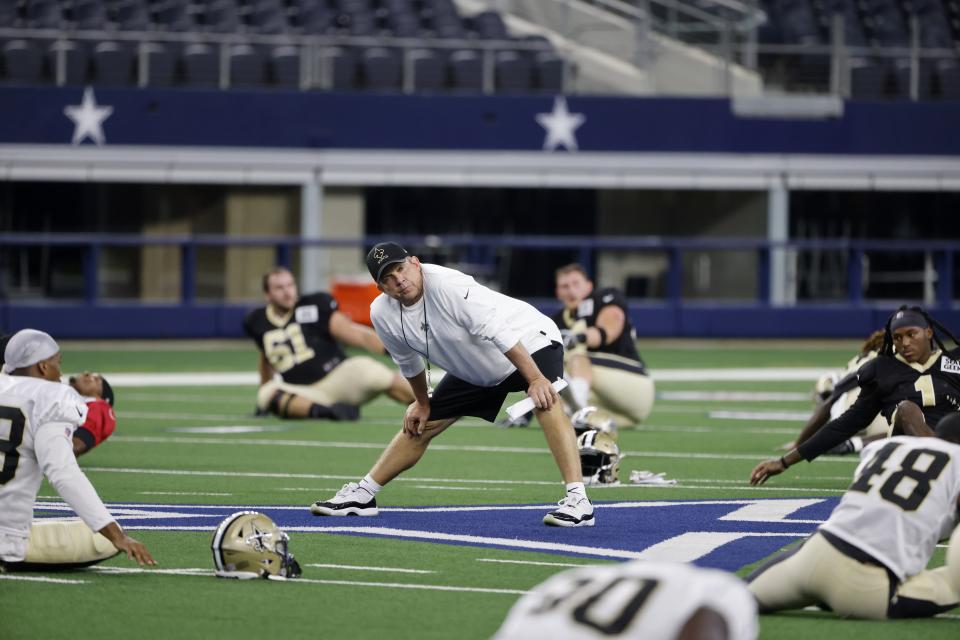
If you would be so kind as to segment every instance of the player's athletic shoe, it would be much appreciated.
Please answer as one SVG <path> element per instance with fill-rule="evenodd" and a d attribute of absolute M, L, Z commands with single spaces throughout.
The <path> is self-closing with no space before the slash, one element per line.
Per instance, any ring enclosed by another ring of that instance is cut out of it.
<path fill-rule="evenodd" d="M 317 501 L 311 505 L 310 510 L 314 515 L 323 516 L 346 516 L 350 515 L 365 516 L 377 516 L 378 512 L 375 497 L 355 483 L 346 483 L 334 497 L 326 501 Z"/>
<path fill-rule="evenodd" d="M 544 516 L 543 521 L 545 525 L 565 527 L 595 526 L 594 507 L 587 497 L 573 493 L 567 495 L 558 504 L 558 508 Z"/>

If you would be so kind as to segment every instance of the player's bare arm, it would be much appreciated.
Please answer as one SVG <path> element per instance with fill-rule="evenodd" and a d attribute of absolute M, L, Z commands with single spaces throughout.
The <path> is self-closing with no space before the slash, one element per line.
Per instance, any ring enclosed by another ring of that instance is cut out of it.
<path fill-rule="evenodd" d="M 382 355 L 385 350 L 382 342 L 373 329 L 354 322 L 341 312 L 335 312 L 330 316 L 329 328 L 331 335 L 340 342 L 345 344 L 363 349 L 373 354 Z"/>
<path fill-rule="evenodd" d="M 428 388 L 425 370 L 408 379 L 416 400 L 408 406 L 403 419 L 403 432 L 412 437 L 420 436 L 427 424 L 430 412 L 430 405 Z"/>
<path fill-rule="evenodd" d="M 528 396 L 533 399 L 535 407 L 540 410 L 550 410 L 560 398 L 550 381 L 545 378 L 538 367 L 522 344 L 518 342 L 504 354 L 517 369 L 528 383 Z"/>
<path fill-rule="evenodd" d="M 598 348 L 613 342 L 619 338 L 625 326 L 626 316 L 622 308 L 614 305 L 608 305 L 601 310 L 597 316 L 595 326 L 588 328 L 586 334 L 588 348 Z"/>
<path fill-rule="evenodd" d="M 97 532 L 108 539 L 119 551 L 126 553 L 128 559 L 136 561 L 140 566 L 149 565 L 156 565 L 157 563 L 148 550 L 141 542 L 127 535 L 119 525 L 115 522 L 111 522 Z"/>

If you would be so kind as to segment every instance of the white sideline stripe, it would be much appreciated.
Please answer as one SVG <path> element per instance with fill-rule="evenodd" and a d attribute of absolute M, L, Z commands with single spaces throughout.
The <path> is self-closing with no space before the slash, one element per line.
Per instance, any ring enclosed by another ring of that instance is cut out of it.
<path fill-rule="evenodd" d="M 432 570 L 413 569 L 389 567 L 367 566 L 332 564 L 306 564 L 307 567 L 338 569 L 363 571 L 380 572 L 400 573 L 421 574 L 433 574 L 437 572 Z"/>
<path fill-rule="evenodd" d="M 346 480 L 357 480 L 356 476 L 312 474 L 295 474 L 260 472 L 210 471 L 156 469 L 85 467 L 84 472 L 121 473 L 156 475 L 214 477 L 222 476 L 291 479 Z M 557 486 L 562 484 L 558 481 L 516 480 L 435 478 L 400 477 L 393 480 L 397 482 L 428 482 L 474 484 Z M 800 487 L 793 485 L 784 485 L 751 487 L 744 482 L 742 490 L 765 491 L 804 491 L 842 493 L 843 489 L 832 489 Z M 710 484 L 718 481 L 706 479 L 703 486 L 694 484 L 676 485 L 664 488 L 687 488 L 729 490 L 729 487 L 717 487 Z M 621 487 L 633 487 L 634 485 L 622 484 Z M 650 488 L 649 486 L 635 485 L 640 488 Z M 58 499 L 55 495 L 48 498 Z M 316 491 L 324 491 L 322 487 Z M 825 461 L 831 460 L 820 458 Z"/>
<path fill-rule="evenodd" d="M 702 368 L 680 369 L 659 369 L 652 372 L 653 381 L 816 381 L 823 372 L 823 368 Z M 255 371 L 236 372 L 109 373 L 110 386 L 117 387 L 251 386 L 255 387 L 260 385 L 259 374 Z"/>
<path fill-rule="evenodd" d="M 524 565 L 541 566 L 570 567 L 577 567 L 592 566 L 587 564 L 555 562 L 529 561 L 484 558 L 479 558 L 475 560 L 481 562 Z"/>
<path fill-rule="evenodd" d="M 282 581 L 288 584 L 313 584 L 388 588 L 395 589 L 412 589 L 453 592 L 484 593 L 516 595 L 526 595 L 528 591 L 507 589 L 424 584 L 376 582 L 341 580 L 314 579 L 301 577 L 296 579 Z M 214 572 L 209 569 L 199 568 L 172 569 L 104 567 L 93 567 L 90 569 L 101 573 L 128 574 L 159 574 L 202 577 L 214 577 Z M 174 526 L 173 530 L 185 530 Z"/>
<path fill-rule="evenodd" d="M 799 421 L 803 422 L 809 419 L 811 411 L 712 411 L 708 413 L 708 417 L 712 419 L 728 420 L 783 421 Z"/>
<path fill-rule="evenodd" d="M 780 401 L 784 402 L 803 401 L 809 401 L 811 397 L 810 393 L 794 392 L 764 392 L 742 391 L 662 391 L 657 394 L 657 399 L 689 401 L 714 401 L 729 402 L 752 401 Z"/>
<path fill-rule="evenodd" d="M 434 490 L 463 491 L 481 491 L 485 492 L 498 491 L 511 491 L 507 488 L 472 487 L 458 487 L 434 485 L 414 485 L 414 488 Z"/>
<path fill-rule="evenodd" d="M 383 449 L 387 445 L 383 443 L 360 443 L 352 442 L 273 439 L 184 437 L 129 436 L 115 436 L 110 440 L 114 442 L 135 443 L 170 444 L 254 446 L 258 447 L 271 446 L 359 449 Z M 763 459 L 772 457 L 769 451 L 743 454 L 647 451 L 622 451 L 623 455 L 634 457 L 647 457 L 688 459 L 745 460 L 758 462 Z M 542 455 L 551 453 L 548 448 L 430 444 L 430 451 L 533 454 Z M 823 462 L 859 462 L 854 459 L 848 460 L 830 456 L 818 458 Z M 317 477 L 331 479 L 339 479 L 345 476 L 323 476 L 302 475 L 293 477 Z M 103 468 L 90 468 L 97 470 L 106 470 Z"/>
<path fill-rule="evenodd" d="M 228 493 L 204 492 L 186 492 L 164 491 L 142 491 L 137 493 L 140 495 L 166 495 L 189 496 L 208 496 L 229 497 L 234 494 Z"/>
<path fill-rule="evenodd" d="M 60 584 L 70 584 L 74 585 L 83 584 L 87 584 L 90 582 L 86 580 L 79 580 L 59 578 L 53 578 L 37 576 L 25 576 L 6 574 L 0 574 L 0 580 L 10 580 Z"/>

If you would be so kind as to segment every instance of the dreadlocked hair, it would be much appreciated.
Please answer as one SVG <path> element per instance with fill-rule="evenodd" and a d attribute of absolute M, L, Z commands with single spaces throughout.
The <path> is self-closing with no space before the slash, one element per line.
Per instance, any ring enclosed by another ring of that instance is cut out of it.
<path fill-rule="evenodd" d="M 860 356 L 863 357 L 867 356 L 871 352 L 879 352 L 883 345 L 885 333 L 883 329 L 878 329 L 871 334 L 860 347 Z"/>
<path fill-rule="evenodd" d="M 920 306 L 915 306 L 901 305 L 895 312 L 890 315 L 885 325 L 883 343 L 880 352 L 881 355 L 893 356 L 894 353 L 891 326 L 893 320 L 897 313 L 901 311 L 911 311 L 920 314 L 928 323 L 933 330 L 933 341 L 943 352 L 947 351 L 940 334 L 944 335 L 956 345 L 960 346 L 960 342 L 946 327 L 936 320 Z"/>

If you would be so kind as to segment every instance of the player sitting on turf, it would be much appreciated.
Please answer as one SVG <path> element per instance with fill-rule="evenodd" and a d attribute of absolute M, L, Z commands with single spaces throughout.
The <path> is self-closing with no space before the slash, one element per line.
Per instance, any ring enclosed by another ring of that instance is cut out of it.
<path fill-rule="evenodd" d="M 877 619 L 933 616 L 960 605 L 960 527 L 956 527 L 960 493 L 960 414 L 954 413 L 939 421 L 934 437 L 898 436 L 867 445 L 853 482 L 827 521 L 798 549 L 787 551 L 757 570 L 748 578 L 750 591 L 757 597 L 762 613 L 822 604 L 839 616 Z M 925 570 L 939 540 L 949 536 L 950 540 L 945 567 Z"/>
<path fill-rule="evenodd" d="M 114 392 L 107 380 L 97 373 L 85 372 L 69 378 L 69 384 L 83 397 L 88 409 L 86 419 L 76 430 L 73 435 L 73 448 L 75 455 L 79 456 L 89 451 L 103 442 L 113 433 L 116 427 L 116 417 L 114 411 Z"/>
<path fill-rule="evenodd" d="M 960 346 L 948 351 L 934 328 L 957 344 L 955 336 L 918 307 L 903 306 L 888 318 L 883 345 L 878 356 L 861 367 L 858 373 L 858 383 L 862 391 L 853 406 L 836 419 L 831 421 L 808 440 L 778 459 L 765 460 L 755 467 L 750 476 L 750 484 L 759 484 L 803 459 L 810 462 L 867 426 L 880 412 L 892 426 L 892 434 L 920 435 L 929 436 L 934 432 L 930 425 L 935 425 L 946 416 L 956 413 L 960 407 Z"/>
<path fill-rule="evenodd" d="M 842 376 L 835 373 L 824 374 L 818 381 L 814 390 L 815 397 L 818 403 L 816 408 L 796 439 L 782 448 L 787 451 L 806 441 L 830 420 L 838 417 L 854 404 L 860 393 L 857 374 L 862 366 L 877 356 L 882 348 L 885 331 L 881 329 L 872 333 L 862 345 L 858 354 L 849 361 Z M 839 455 L 859 452 L 864 444 L 887 436 L 889 426 L 883 415 L 877 414 L 867 427 L 854 436 L 831 449 L 828 453 Z"/>
<path fill-rule="evenodd" d="M 404 404 L 414 401 L 414 396 L 406 380 L 382 362 L 367 356 L 346 357 L 339 343 L 362 348 L 374 354 L 384 354 L 383 344 L 372 329 L 353 322 L 339 311 L 336 300 L 325 292 L 298 297 L 298 288 L 292 273 L 284 267 L 275 267 L 263 276 L 262 285 L 268 305 L 249 311 L 244 321 L 244 329 L 260 350 L 259 368 L 261 383 L 257 397 L 258 412 L 270 412 L 284 418 L 316 418 L 336 420 L 356 420 L 359 416 L 359 407 L 383 393 Z M 274 380 L 275 372 L 283 381 Z"/>
<path fill-rule="evenodd" d="M 113 556 L 122 551 L 141 565 L 156 564 L 145 546 L 127 535 L 106 509 L 89 481 L 78 466 L 71 440 L 75 424 L 86 417 L 87 405 L 75 390 L 60 383 L 61 357 L 59 346 L 47 333 L 26 329 L 12 335 L 5 348 L 3 372 L 0 376 L 0 423 L 3 427 L 0 449 L 4 454 L 0 475 L 0 571 L 31 570 L 56 570 L 87 566 Z M 33 521 L 34 504 L 44 476 L 65 501 L 80 516 L 81 521 Z"/>
<path fill-rule="evenodd" d="M 496 634 L 493 640 L 597 640 L 603 638 L 619 638 L 628 640 L 754 640 L 758 634 L 757 605 L 744 583 L 734 575 L 690 565 L 638 560 L 632 562 L 602 566 L 587 566 L 562 572 L 550 578 L 519 599 Z"/>
<path fill-rule="evenodd" d="M 626 302 L 622 293 L 615 288 L 595 289 L 584 268 L 576 263 L 559 268 L 556 272 L 556 296 L 565 306 L 551 317 L 565 335 L 565 371 L 569 386 L 565 396 L 577 410 L 594 405 L 612 414 L 617 426 L 621 428 L 633 426 L 645 420 L 651 412 L 654 400 L 654 383 L 637 351 L 635 331 L 629 320 Z"/>

